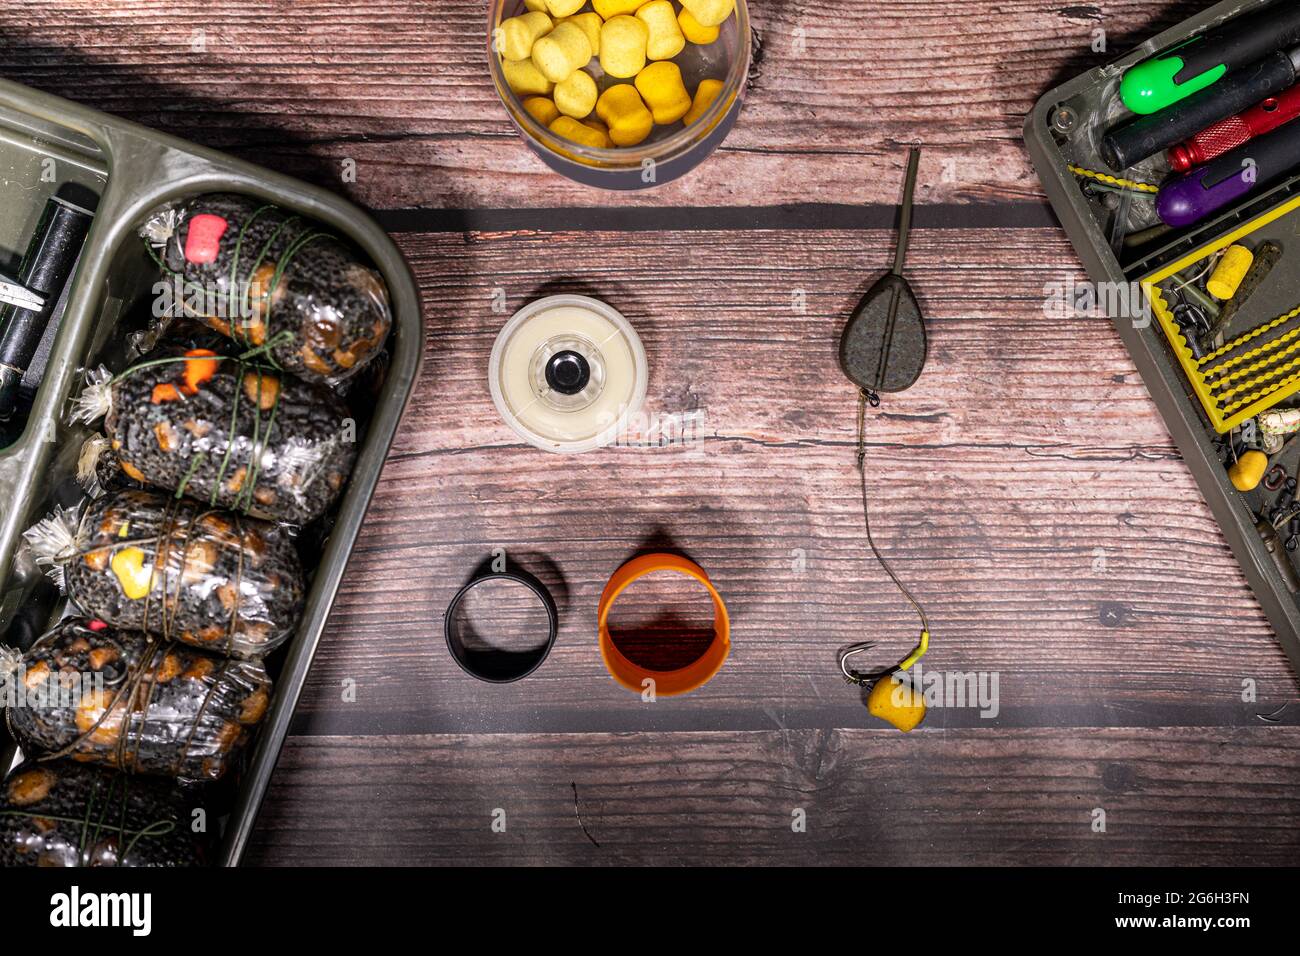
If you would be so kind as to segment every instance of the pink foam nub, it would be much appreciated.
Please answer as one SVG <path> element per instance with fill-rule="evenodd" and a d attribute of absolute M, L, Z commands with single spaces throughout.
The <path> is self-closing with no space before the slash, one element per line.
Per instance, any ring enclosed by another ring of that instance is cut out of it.
<path fill-rule="evenodd" d="M 195 264 L 209 264 L 215 262 L 217 258 L 221 239 L 229 227 L 227 221 L 220 216 L 209 214 L 200 214 L 190 219 L 185 248 L 185 257 L 187 262 Z"/>

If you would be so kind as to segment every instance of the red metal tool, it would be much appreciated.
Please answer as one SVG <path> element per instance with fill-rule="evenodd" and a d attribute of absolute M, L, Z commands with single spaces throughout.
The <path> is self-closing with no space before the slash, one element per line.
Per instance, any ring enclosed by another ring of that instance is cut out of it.
<path fill-rule="evenodd" d="M 1300 116 L 1300 85 L 1296 85 L 1248 110 L 1209 127 L 1187 141 L 1171 148 L 1168 153 L 1168 160 L 1174 172 L 1185 172 L 1214 160 L 1256 138 L 1274 130 Z"/>

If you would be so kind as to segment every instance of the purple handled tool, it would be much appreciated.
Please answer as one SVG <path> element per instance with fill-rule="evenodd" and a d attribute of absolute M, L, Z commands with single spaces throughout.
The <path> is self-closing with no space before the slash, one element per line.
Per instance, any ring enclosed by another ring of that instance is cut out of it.
<path fill-rule="evenodd" d="M 1174 228 L 1190 226 L 1229 206 L 1262 186 L 1280 179 L 1300 166 L 1300 120 L 1296 120 L 1221 157 L 1213 162 L 1167 182 L 1158 195 L 1156 205 L 1157 214 L 1164 223 Z"/>

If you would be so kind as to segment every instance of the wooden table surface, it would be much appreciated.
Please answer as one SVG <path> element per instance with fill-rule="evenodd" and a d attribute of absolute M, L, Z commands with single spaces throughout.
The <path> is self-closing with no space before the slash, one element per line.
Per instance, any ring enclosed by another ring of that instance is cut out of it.
<path fill-rule="evenodd" d="M 1049 208 L 1021 141 L 1022 118 L 1042 92 L 1206 6 L 1198 0 L 1123 0 L 1076 6 L 1040 0 L 842 4 L 818 0 L 758 0 L 751 4 L 762 55 L 740 122 L 720 152 L 685 180 L 631 196 L 589 191 L 549 173 L 512 132 L 482 63 L 485 4 L 466 0 L 7 0 L 0 12 L 0 74 L 332 188 L 371 210 L 395 235 L 421 283 L 428 325 L 426 370 L 390 458 L 276 774 L 249 860 L 260 864 L 575 863 L 1292 863 L 1300 846 L 1300 707 L 1293 673 L 1112 327 L 1104 320 L 1049 318 L 1045 290 L 1083 272 Z M 925 145 L 910 273 L 931 322 L 932 359 L 919 385 L 871 417 L 869 463 L 879 538 L 933 615 L 932 669 L 998 674 L 1000 713 L 942 708 L 906 737 L 872 719 L 835 669 L 836 648 L 866 636 L 882 641 L 882 658 L 903 655 L 916 635 L 914 617 L 864 550 L 854 468 L 854 393 L 835 368 L 835 343 L 846 312 L 889 261 L 906 144 Z M 639 328 L 651 358 L 650 411 L 703 414 L 705 440 L 688 448 L 607 450 L 576 460 L 525 447 L 495 414 L 483 372 L 503 316 L 492 305 L 502 289 L 510 312 L 546 290 L 595 290 Z M 608 679 L 595 644 L 595 602 L 608 575 L 639 550 L 667 542 L 706 567 L 732 609 L 734 652 L 719 677 L 691 697 L 645 703 Z M 443 609 L 472 566 L 498 546 L 556 588 L 563 623 L 555 653 L 531 680 L 499 688 L 469 680 L 448 657 L 441 635 Z"/>

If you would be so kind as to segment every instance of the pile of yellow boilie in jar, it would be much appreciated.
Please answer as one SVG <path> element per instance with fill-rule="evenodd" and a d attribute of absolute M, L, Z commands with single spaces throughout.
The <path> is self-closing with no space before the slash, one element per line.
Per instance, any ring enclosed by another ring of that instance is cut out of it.
<path fill-rule="evenodd" d="M 725 87 L 722 79 L 701 79 L 693 92 L 689 90 L 677 61 L 689 44 L 707 46 L 718 41 L 723 23 L 734 13 L 735 0 L 681 0 L 680 9 L 670 0 L 594 0 L 578 0 L 525 0 L 526 13 L 501 21 L 493 40 L 507 83 L 533 118 L 560 137 L 593 148 L 635 147 L 645 141 L 657 126 L 694 122 L 704 115 Z M 617 82 L 600 92 L 597 81 L 601 76 L 633 82 Z"/>

